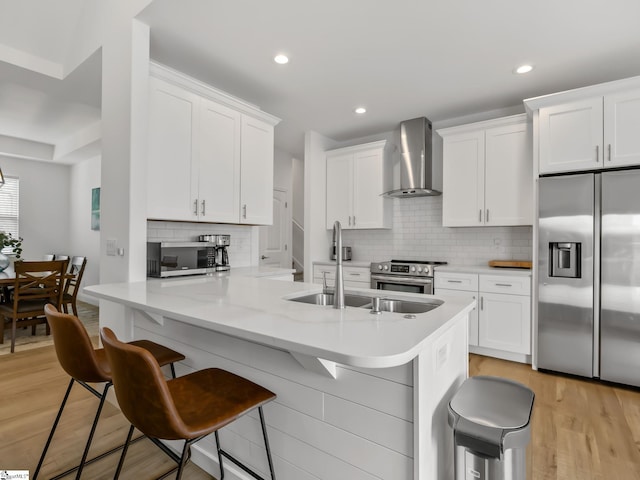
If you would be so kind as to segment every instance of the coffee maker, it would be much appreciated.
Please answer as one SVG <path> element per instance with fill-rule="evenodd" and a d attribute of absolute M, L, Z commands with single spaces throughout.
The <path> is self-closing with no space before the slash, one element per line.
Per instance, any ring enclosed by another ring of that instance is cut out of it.
<path fill-rule="evenodd" d="M 215 242 L 215 257 L 216 271 L 226 271 L 230 269 L 229 259 L 228 254 L 228 248 L 230 244 L 230 235 L 216 235 Z"/>

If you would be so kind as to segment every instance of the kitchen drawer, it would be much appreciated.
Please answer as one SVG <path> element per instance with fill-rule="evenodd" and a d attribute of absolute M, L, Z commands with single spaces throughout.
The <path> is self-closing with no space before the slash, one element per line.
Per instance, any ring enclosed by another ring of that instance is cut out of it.
<path fill-rule="evenodd" d="M 435 292 L 437 295 L 438 289 L 446 289 L 478 292 L 478 274 L 465 273 L 443 272 L 436 271 L 434 277 L 434 284 Z"/>
<path fill-rule="evenodd" d="M 530 277 L 526 276 L 491 275 L 480 275 L 480 292 L 495 293 L 519 295 L 530 295 L 530 286 L 531 282 Z"/>
<path fill-rule="evenodd" d="M 343 265 L 343 278 L 345 282 L 358 282 L 364 285 L 357 285 L 363 288 L 369 288 L 370 282 L 370 270 L 365 267 L 348 267 Z M 314 283 L 322 283 L 323 277 L 323 272 L 326 272 L 326 279 L 332 283 L 335 278 L 335 266 L 314 266 Z"/>

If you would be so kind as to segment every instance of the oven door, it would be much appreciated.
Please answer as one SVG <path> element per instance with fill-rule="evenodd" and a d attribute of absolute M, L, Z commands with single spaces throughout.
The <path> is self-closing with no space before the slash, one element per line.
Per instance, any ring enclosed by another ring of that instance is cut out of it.
<path fill-rule="evenodd" d="M 404 292 L 410 293 L 433 294 L 433 277 L 408 277 L 389 275 L 381 275 L 371 274 L 371 288 L 381 290 Z"/>

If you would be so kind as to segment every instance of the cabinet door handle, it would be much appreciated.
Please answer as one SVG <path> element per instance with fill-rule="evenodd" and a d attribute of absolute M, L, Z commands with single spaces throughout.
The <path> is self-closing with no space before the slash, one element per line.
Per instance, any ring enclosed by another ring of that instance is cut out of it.
<path fill-rule="evenodd" d="M 486 209 L 486 213 L 485 218 L 486 223 L 489 223 L 490 219 L 489 221 L 489 209 Z"/>
<path fill-rule="evenodd" d="M 482 295 L 480 298 L 480 309 L 483 310 L 484 308 L 484 300 L 483 302 L 484 297 Z"/>
<path fill-rule="evenodd" d="M 354 276 L 359 276 L 362 274 L 358 273 L 349 273 L 349 275 Z"/>
<path fill-rule="evenodd" d="M 480 224 L 482 221 L 482 209 L 480 209 L 479 212 L 479 220 L 478 220 Z"/>
<path fill-rule="evenodd" d="M 198 216 L 198 199 L 195 199 L 194 202 L 194 215 Z"/>
<path fill-rule="evenodd" d="M 243 206 L 243 218 L 246 219 L 247 217 L 247 206 L 245 203 Z"/>
<path fill-rule="evenodd" d="M 512 284 L 500 283 L 496 283 L 495 285 L 497 286 L 508 287 L 512 287 Z"/>
<path fill-rule="evenodd" d="M 448 283 L 462 283 L 462 281 L 460 280 L 447 280 Z"/>
<path fill-rule="evenodd" d="M 348 216 L 348 225 L 351 226 L 351 216 Z"/>
<path fill-rule="evenodd" d="M 608 144 L 608 161 L 610 162 L 612 161 L 611 152 L 611 144 Z"/>
<path fill-rule="evenodd" d="M 205 216 L 205 200 L 202 200 L 201 203 L 201 212 L 202 216 Z"/>
<path fill-rule="evenodd" d="M 599 162 L 599 145 L 596 145 L 596 162 Z"/>
<path fill-rule="evenodd" d="M 353 226 L 356 226 L 356 218 L 354 214 L 353 219 Z"/>

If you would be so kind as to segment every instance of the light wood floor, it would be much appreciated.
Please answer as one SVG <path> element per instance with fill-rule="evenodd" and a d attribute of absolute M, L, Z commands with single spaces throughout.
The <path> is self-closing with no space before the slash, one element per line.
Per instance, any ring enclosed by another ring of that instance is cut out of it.
<path fill-rule="evenodd" d="M 52 424 L 69 382 L 69 378 L 59 365 L 52 345 L 0 357 L 0 470 L 29 470 L 33 474 Z M 75 384 L 49 451 L 39 478 L 45 480 L 74 466 L 79 462 L 98 403 L 98 399 L 81 386 Z M 145 439 L 130 446 L 121 479 L 142 480 L 156 478 L 176 465 L 149 440 Z M 89 458 L 124 443 L 129 426 L 119 410 L 107 402 L 103 408 Z M 119 457 L 117 453 L 84 468 L 82 479 L 101 480 L 112 479 Z M 201 480 L 213 478 L 190 462 L 182 478 L 190 480 Z"/>
<path fill-rule="evenodd" d="M 494 375 L 511 379 L 526 385 L 534 391 L 536 395 L 532 420 L 532 439 L 528 452 L 528 480 L 640 480 L 640 391 L 631 389 L 615 388 L 597 382 L 533 371 L 529 366 L 471 354 L 470 375 Z"/>
<path fill-rule="evenodd" d="M 480 356 L 471 355 L 470 375 L 495 375 L 516 380 L 532 388 L 536 395 L 532 424 L 532 440 L 528 452 L 528 480 L 640 480 L 640 392 L 628 389 L 615 388 L 594 382 L 535 372 L 529 366 Z M 33 472 L 69 379 L 58 364 L 52 346 L 33 350 L 0 357 L 0 469 L 28 469 Z M 53 442 L 40 478 L 45 479 L 76 464 L 79 459 L 98 400 L 81 387 L 75 386 Z M 154 478 L 172 467 L 172 462 L 147 439 L 131 446 L 122 478 L 140 480 Z M 124 441 L 128 425 L 118 410 L 107 403 L 102 413 L 92 451 L 98 454 Z M 83 478 L 100 480 L 112 478 L 118 454 L 86 467 Z M 190 463 L 183 478 L 197 480 L 212 478 Z"/>

